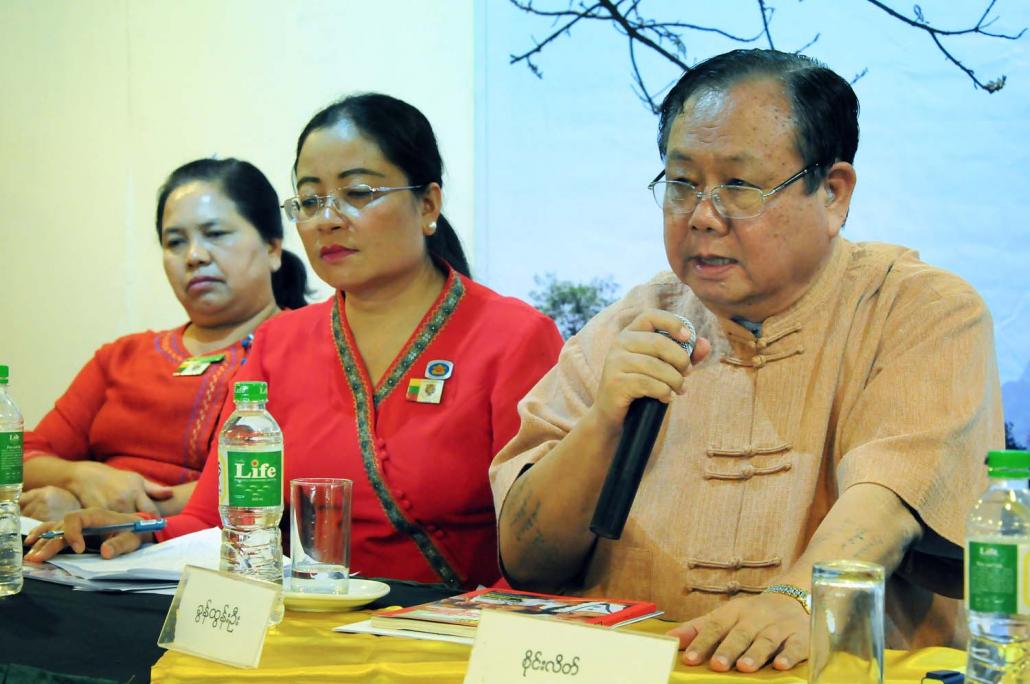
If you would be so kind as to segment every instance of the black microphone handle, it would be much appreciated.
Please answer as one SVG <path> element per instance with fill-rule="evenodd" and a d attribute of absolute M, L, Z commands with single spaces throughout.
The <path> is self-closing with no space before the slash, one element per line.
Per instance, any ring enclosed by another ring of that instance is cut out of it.
<path fill-rule="evenodd" d="M 633 401 L 628 408 L 621 436 L 599 497 L 590 528 L 596 534 L 607 539 L 619 539 L 626 521 L 654 444 L 661 427 L 668 405 L 654 398 L 644 397 Z"/>

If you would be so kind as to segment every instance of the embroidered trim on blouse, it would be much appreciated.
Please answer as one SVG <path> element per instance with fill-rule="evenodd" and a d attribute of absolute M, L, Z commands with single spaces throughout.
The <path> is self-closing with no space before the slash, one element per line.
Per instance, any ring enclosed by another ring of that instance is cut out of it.
<path fill-rule="evenodd" d="M 224 351 L 225 357 L 222 363 L 215 364 L 214 371 L 203 374 L 191 407 L 187 429 L 184 435 L 182 471 L 179 484 L 196 481 L 188 477 L 188 473 L 196 473 L 198 478 L 210 449 L 210 443 L 202 443 L 201 439 L 206 432 L 202 429 L 208 424 L 213 408 L 216 421 L 229 387 L 229 380 L 238 368 L 241 357 L 237 352 L 237 342 Z M 178 329 L 156 333 L 155 344 L 156 350 L 170 361 L 172 369 L 190 356 L 185 348 L 179 350 L 176 342 L 180 333 Z M 208 437 L 212 435 L 211 431 L 207 431 Z"/>
<path fill-rule="evenodd" d="M 377 407 L 400 382 L 410 369 L 413 364 L 440 332 L 448 321 L 464 294 L 464 285 L 453 269 L 449 275 L 450 282 L 445 284 L 444 293 L 435 306 L 427 313 L 414 336 L 385 375 L 385 379 L 375 393 L 374 401 Z"/>
<path fill-rule="evenodd" d="M 343 371 L 353 396 L 358 440 L 364 467 L 370 483 L 389 521 L 397 531 L 410 536 L 430 566 L 449 587 L 461 588 L 461 579 L 421 526 L 406 517 L 394 499 L 383 477 L 372 434 L 373 412 L 374 408 L 370 403 L 367 388 L 352 350 L 352 344 L 342 325 L 341 304 L 342 298 L 337 296 L 331 314 L 332 333 Z M 418 332 L 408 350 L 388 377 L 401 377 L 442 327 L 464 292 L 460 280 L 454 275 L 454 281 L 441 302 Z M 388 380 L 383 386 L 382 398 L 388 394 Z M 374 400 L 378 404 L 379 397 L 377 392 Z M 397 385 L 395 379 L 390 387 Z"/>
<path fill-rule="evenodd" d="M 207 377 L 203 381 L 201 389 L 202 395 L 197 411 L 193 427 L 188 442 L 188 458 L 198 460 L 201 470 L 210 448 L 209 444 L 201 442 L 202 432 L 201 428 L 207 422 L 210 410 L 214 408 L 217 414 L 228 392 L 228 383 L 223 381 L 223 376 L 233 377 L 228 369 L 236 370 L 236 349 L 228 351 L 224 363 L 216 364 L 217 368 Z"/>

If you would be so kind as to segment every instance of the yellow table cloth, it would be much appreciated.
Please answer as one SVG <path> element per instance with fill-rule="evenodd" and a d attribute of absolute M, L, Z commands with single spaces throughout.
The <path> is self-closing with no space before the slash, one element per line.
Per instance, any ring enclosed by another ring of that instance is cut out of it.
<path fill-rule="evenodd" d="M 205 682 L 331 682 L 371 684 L 461 684 L 466 671 L 471 647 L 452 643 L 332 632 L 332 627 L 368 619 L 370 611 L 342 613 L 307 613 L 287 611 L 284 621 L 267 633 L 260 665 L 257 669 L 238 669 L 172 651 L 166 652 L 151 669 L 152 682 L 163 684 Z M 890 684 L 918 684 L 925 672 L 938 669 L 963 670 L 966 653 L 954 649 L 931 648 L 913 652 L 888 651 L 885 657 L 885 683 Z M 712 682 L 719 684 L 737 684 L 756 682 L 773 682 L 779 684 L 807 684 L 808 669 L 806 664 L 787 672 L 779 672 L 767 667 L 756 674 L 714 673 L 705 666 L 691 667 L 678 663 L 668 682 L 678 684 Z M 675 623 L 652 619 L 623 629 L 661 635 Z"/>

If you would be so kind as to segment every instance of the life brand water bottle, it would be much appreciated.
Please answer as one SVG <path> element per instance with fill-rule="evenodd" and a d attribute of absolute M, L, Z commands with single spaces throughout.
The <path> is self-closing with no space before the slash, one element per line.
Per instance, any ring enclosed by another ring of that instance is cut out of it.
<path fill-rule="evenodd" d="M 283 560 L 279 522 L 283 512 L 283 437 L 280 427 L 265 408 L 268 392 L 266 382 L 236 382 L 234 392 L 235 410 L 226 422 L 219 436 L 218 460 L 219 474 L 219 511 L 222 524 L 220 569 L 283 585 Z M 283 606 L 281 600 L 270 621 L 274 624 L 282 620 Z"/>
<path fill-rule="evenodd" d="M 967 681 L 973 683 L 992 683 L 1019 684 L 1030 682 L 1030 545 L 1030 491 L 1027 486 L 1030 475 L 1030 451 L 993 451 L 988 454 L 989 487 L 973 508 L 968 518 L 965 557 L 965 593 L 970 639 L 968 649 Z"/>
<path fill-rule="evenodd" d="M 22 489 L 23 419 L 17 407 L 8 393 L 9 367 L 0 364 L 0 597 L 15 594 L 21 591 L 23 585 L 22 562 L 23 553 L 20 531 L 20 509 L 19 500 Z"/>

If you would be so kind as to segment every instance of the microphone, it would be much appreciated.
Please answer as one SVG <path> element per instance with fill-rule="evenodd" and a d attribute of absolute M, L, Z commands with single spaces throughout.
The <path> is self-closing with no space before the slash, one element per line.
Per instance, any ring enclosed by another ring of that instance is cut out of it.
<path fill-rule="evenodd" d="M 601 537 L 615 540 L 620 537 L 666 412 L 668 405 L 652 397 L 641 397 L 633 401 L 628 408 L 619 442 L 601 491 L 590 526 L 591 531 Z M 691 355 L 697 339 L 696 329 L 688 319 L 678 316 L 691 334 L 690 340 L 678 344 Z M 666 331 L 656 331 L 669 337 Z"/>

